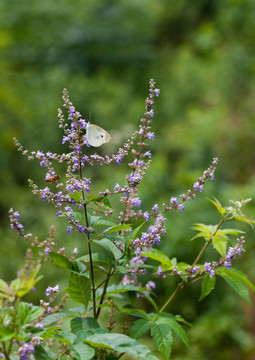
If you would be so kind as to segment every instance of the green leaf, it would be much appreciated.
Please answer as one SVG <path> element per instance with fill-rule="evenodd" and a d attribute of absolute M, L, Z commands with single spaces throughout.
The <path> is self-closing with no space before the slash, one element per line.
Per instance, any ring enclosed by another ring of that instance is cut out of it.
<path fill-rule="evenodd" d="M 88 213 L 88 217 L 89 225 L 92 226 L 104 226 L 102 225 L 109 226 L 114 226 L 117 225 L 113 222 L 107 219 L 104 219 L 98 216 L 92 216 L 89 214 Z"/>
<path fill-rule="evenodd" d="M 102 253 L 92 253 L 92 259 L 93 263 L 96 262 L 105 263 L 111 266 L 115 265 L 113 259 L 109 258 L 108 256 L 101 252 Z M 89 263 L 90 259 L 89 255 L 85 255 L 77 259 L 77 260 L 82 261 L 86 262 L 84 263 Z"/>
<path fill-rule="evenodd" d="M 189 340 L 185 331 L 182 327 L 178 322 L 178 318 L 177 320 L 176 317 L 171 314 L 165 313 L 161 312 L 163 313 L 160 313 L 156 314 L 157 318 L 156 323 L 159 324 L 163 324 L 167 325 L 180 340 L 187 346 L 189 346 Z"/>
<path fill-rule="evenodd" d="M 172 268 L 172 264 L 171 261 L 164 253 L 157 249 L 152 249 L 154 250 L 149 250 L 141 253 L 141 255 L 143 255 L 149 258 L 157 261 L 160 262 L 160 263 L 164 269 L 164 271 L 173 269 Z"/>
<path fill-rule="evenodd" d="M 51 314 L 44 318 L 42 322 L 43 326 L 46 327 L 58 321 L 72 316 L 68 313 L 61 312 L 57 313 Z"/>
<path fill-rule="evenodd" d="M 30 323 L 37 318 L 43 313 L 43 311 L 42 307 L 38 306 L 32 306 L 27 303 L 23 302 L 21 302 L 18 307 L 18 310 L 20 325 L 23 326 Z"/>
<path fill-rule="evenodd" d="M 73 352 L 76 357 L 77 360 L 89 360 L 93 358 L 95 354 L 95 349 L 88 345 L 81 342 L 79 343 L 74 345 L 70 347 L 71 351 Z"/>
<path fill-rule="evenodd" d="M 81 214 L 83 213 L 73 211 L 72 214 L 74 220 L 76 220 L 80 221 L 85 222 L 85 218 L 84 214 Z"/>
<path fill-rule="evenodd" d="M 99 324 L 98 323 L 94 318 L 90 317 L 84 317 L 86 318 L 80 317 L 78 317 L 71 320 L 71 330 L 75 335 L 78 331 L 83 330 L 90 330 L 94 333 L 96 330 L 96 329 L 100 328 Z"/>
<path fill-rule="evenodd" d="M 65 268 L 71 270 L 72 270 L 73 266 L 72 262 L 66 257 L 58 253 L 52 252 L 49 253 L 49 254 L 52 259 L 54 264 L 58 265 L 60 267 Z"/>
<path fill-rule="evenodd" d="M 0 342 L 5 342 L 10 340 L 16 337 L 17 335 L 12 329 L 6 326 L 0 325 Z"/>
<path fill-rule="evenodd" d="M 6 298 L 8 298 L 13 295 L 11 291 L 11 290 L 6 282 L 1 279 L 0 280 L 0 299 L 1 297 Z"/>
<path fill-rule="evenodd" d="M 194 224 L 194 227 L 193 225 L 192 229 L 197 231 L 198 232 L 191 240 L 191 241 L 197 238 L 203 237 L 206 241 L 210 241 L 211 239 L 217 231 L 217 225 L 208 225 L 202 224 L 196 223 L 198 224 Z"/>
<path fill-rule="evenodd" d="M 107 229 L 106 229 L 101 233 L 106 234 L 113 232 L 118 231 L 131 229 L 131 224 L 122 224 L 120 225 L 115 225 Z"/>
<path fill-rule="evenodd" d="M 225 209 L 224 208 L 216 198 L 214 199 L 216 200 L 213 200 L 209 199 L 209 200 L 217 209 L 221 216 L 225 213 Z"/>
<path fill-rule="evenodd" d="M 251 284 L 253 289 L 254 288 L 252 284 L 249 281 L 245 275 L 235 271 L 232 269 L 222 268 L 216 270 L 216 274 L 224 278 L 228 283 L 237 293 L 240 296 L 245 300 L 252 306 L 251 301 L 247 287 L 248 283 Z"/>
<path fill-rule="evenodd" d="M 146 319 L 140 319 L 136 321 L 135 321 L 133 326 L 131 327 L 130 334 L 131 337 L 136 339 L 140 337 L 149 330 L 151 325 L 151 321 L 149 321 Z"/>
<path fill-rule="evenodd" d="M 76 338 L 75 334 L 74 334 L 70 332 L 61 330 L 62 331 L 58 331 L 54 336 L 57 340 L 66 344 L 70 346 L 71 345 L 75 343 Z"/>
<path fill-rule="evenodd" d="M 227 241 L 227 237 L 224 235 L 218 235 L 218 234 L 212 238 L 212 244 L 213 246 L 224 259 L 226 255 Z"/>
<path fill-rule="evenodd" d="M 200 301 L 208 295 L 209 295 L 214 288 L 215 286 L 216 281 L 216 277 L 213 277 L 213 278 L 208 274 L 206 273 L 203 278 L 201 293 L 199 300 Z"/>
<path fill-rule="evenodd" d="M 171 329 L 167 324 L 163 324 L 152 322 L 151 325 L 151 335 L 153 338 L 154 343 L 156 347 L 159 351 L 163 357 L 164 360 L 169 360 L 170 355 L 172 350 L 173 342 L 172 330 Z"/>
<path fill-rule="evenodd" d="M 133 230 L 131 240 L 134 240 L 141 229 L 146 222 L 145 220 L 143 223 Z"/>
<path fill-rule="evenodd" d="M 156 360 L 157 358 L 151 355 L 149 350 L 146 346 L 141 344 L 136 340 L 132 339 L 129 337 L 123 334 L 111 333 L 106 334 L 102 334 L 96 335 L 91 336 L 83 341 L 94 347 L 99 348 L 113 349 L 119 353 L 125 353 L 129 354 L 132 358 L 139 358 L 143 360 Z"/>
<path fill-rule="evenodd" d="M 92 241 L 94 242 L 101 246 L 111 253 L 114 256 L 115 260 L 118 260 L 123 257 L 123 254 L 121 250 L 112 242 L 108 239 L 106 238 L 104 238 L 100 240 L 96 240 Z"/>
<path fill-rule="evenodd" d="M 77 338 L 76 339 L 76 343 L 82 342 L 89 337 L 95 334 L 102 334 L 109 333 L 109 331 L 105 329 L 97 328 L 99 329 L 79 330 L 76 334 Z"/>
<path fill-rule="evenodd" d="M 35 346 L 34 351 L 34 353 L 36 360 L 54 360 L 56 355 L 49 351 L 46 351 L 40 344 L 39 346 Z"/>
<path fill-rule="evenodd" d="M 112 208 L 109 198 L 106 196 L 87 196 L 88 201 L 91 202 L 98 203 L 102 203 L 106 206 L 110 208 Z"/>
<path fill-rule="evenodd" d="M 71 274 L 68 285 L 67 291 L 72 299 L 78 302 L 84 304 L 86 308 L 87 307 L 90 299 L 91 293 L 90 285 L 90 281 L 87 277 L 73 273 L 71 273 Z"/>

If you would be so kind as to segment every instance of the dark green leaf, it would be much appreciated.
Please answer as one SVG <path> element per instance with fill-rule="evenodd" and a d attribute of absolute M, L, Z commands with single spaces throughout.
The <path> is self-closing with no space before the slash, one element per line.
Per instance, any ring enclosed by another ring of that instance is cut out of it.
<path fill-rule="evenodd" d="M 94 242 L 98 244 L 107 250 L 113 255 L 116 260 L 119 260 L 123 255 L 122 251 L 112 242 L 108 239 L 106 238 L 104 238 L 100 240 L 94 240 Z"/>
<path fill-rule="evenodd" d="M 205 274 L 203 278 L 201 293 L 199 300 L 200 301 L 208 295 L 209 295 L 212 290 L 214 289 L 216 281 L 216 277 L 214 277 L 212 278 L 209 274 Z"/>
<path fill-rule="evenodd" d="M 131 224 L 123 224 L 119 225 L 115 225 L 109 228 L 104 230 L 103 233 L 103 234 L 107 234 L 112 232 L 124 230 L 127 230 L 131 228 Z"/>
<path fill-rule="evenodd" d="M 20 324 L 22 326 L 30 323 L 37 318 L 42 314 L 43 310 L 41 307 L 37 306 L 32 306 L 27 303 L 23 302 L 21 302 L 18 307 L 18 311 Z"/>
<path fill-rule="evenodd" d="M 251 301 L 247 287 L 247 279 L 244 275 L 240 275 L 240 274 L 230 269 L 225 268 L 221 268 L 216 270 L 216 274 L 224 278 L 228 283 L 237 293 L 240 296 L 245 300 L 251 305 Z"/>
<path fill-rule="evenodd" d="M 72 316 L 68 313 L 61 312 L 57 313 L 51 314 L 44 318 L 42 322 L 43 324 L 43 326 L 48 326 L 55 322 L 56 322 L 65 318 L 71 317 Z"/>
<path fill-rule="evenodd" d="M 71 273 L 67 290 L 72 299 L 78 302 L 83 303 L 86 308 L 88 304 L 90 299 L 91 293 L 90 285 L 90 281 L 87 277 L 75 274 L 76 273 Z"/>
<path fill-rule="evenodd" d="M 141 344 L 136 340 L 132 339 L 126 335 L 114 333 L 104 334 L 94 335 L 85 340 L 84 341 L 94 347 L 99 348 L 105 348 L 112 349 L 120 353 L 125 353 L 129 354 L 132 358 L 139 358 L 143 360 L 156 360 L 157 358 L 151 355 L 149 350 L 146 346 Z"/>
<path fill-rule="evenodd" d="M 98 323 L 94 318 L 90 317 L 78 317 L 71 320 L 71 330 L 75 335 L 78 331 L 82 330 L 86 330 L 86 331 L 90 330 L 94 333 L 96 330 L 96 329 L 100 328 L 99 324 Z"/>
<path fill-rule="evenodd" d="M 52 252 L 49 253 L 49 254 L 52 259 L 54 264 L 58 265 L 60 267 L 65 268 L 71 270 L 72 270 L 73 266 L 72 262 L 66 257 L 58 253 Z"/>
<path fill-rule="evenodd" d="M 109 258 L 108 256 L 103 253 L 92 253 L 92 259 L 93 263 L 95 262 L 99 262 L 109 264 L 107 265 L 113 266 L 114 264 L 114 263 L 113 259 Z M 76 260 L 83 261 L 86 263 L 89 263 L 90 259 L 89 255 L 85 255 Z"/>
<path fill-rule="evenodd" d="M 106 196 L 88 196 L 87 198 L 89 202 L 99 203 L 103 203 L 106 206 L 110 208 L 112 208 L 109 198 Z"/>
<path fill-rule="evenodd" d="M 152 322 L 151 325 L 151 335 L 153 338 L 154 344 L 161 354 L 164 360 L 169 360 L 170 355 L 172 350 L 173 342 L 173 338 L 171 329 L 167 324 L 163 324 Z"/>
<path fill-rule="evenodd" d="M 95 354 L 95 349 L 88 345 L 81 342 L 79 343 L 74 345 L 70 347 L 71 351 L 73 352 L 76 357 L 77 360 L 89 360 L 93 358 Z"/>
<path fill-rule="evenodd" d="M 136 321 L 135 321 L 133 326 L 131 327 L 130 334 L 131 337 L 136 339 L 140 337 L 149 330 L 151 325 L 151 321 L 149 321 L 146 319 L 140 319 Z"/>
<path fill-rule="evenodd" d="M 40 344 L 39 346 L 35 346 L 34 351 L 34 353 L 36 360 L 54 360 L 55 358 L 55 354 L 54 354 L 48 350 L 47 352 Z"/>

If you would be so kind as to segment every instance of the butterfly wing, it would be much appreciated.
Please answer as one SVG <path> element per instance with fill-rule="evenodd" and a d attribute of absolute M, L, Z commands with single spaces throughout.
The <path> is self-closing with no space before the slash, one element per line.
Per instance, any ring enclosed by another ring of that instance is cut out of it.
<path fill-rule="evenodd" d="M 111 139 L 111 137 L 109 133 L 102 128 L 96 125 L 92 124 L 88 124 L 87 129 L 87 139 L 89 144 L 94 147 L 98 147 L 105 143 L 109 142 Z"/>

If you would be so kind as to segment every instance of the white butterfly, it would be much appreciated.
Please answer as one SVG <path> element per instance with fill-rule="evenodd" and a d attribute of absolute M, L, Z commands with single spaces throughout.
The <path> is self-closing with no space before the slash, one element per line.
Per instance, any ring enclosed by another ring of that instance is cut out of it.
<path fill-rule="evenodd" d="M 111 137 L 109 133 L 102 128 L 96 125 L 88 123 L 86 131 L 88 143 L 92 146 L 94 147 L 98 147 L 107 142 L 111 141 Z"/>

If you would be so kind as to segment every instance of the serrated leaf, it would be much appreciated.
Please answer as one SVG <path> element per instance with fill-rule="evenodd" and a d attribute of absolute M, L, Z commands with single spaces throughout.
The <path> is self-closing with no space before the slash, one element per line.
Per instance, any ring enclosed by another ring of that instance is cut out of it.
<path fill-rule="evenodd" d="M 89 360 L 93 358 L 95 354 L 95 349 L 88 345 L 81 342 L 79 343 L 74 345 L 70 347 L 71 351 L 73 352 L 76 357 L 77 360 Z"/>
<path fill-rule="evenodd" d="M 131 327 L 130 334 L 131 337 L 136 339 L 140 337 L 144 334 L 149 330 L 151 325 L 151 321 L 149 321 L 146 319 L 140 319 L 136 321 L 135 321 L 133 326 Z"/>
<path fill-rule="evenodd" d="M 96 329 L 100 328 L 99 324 L 98 323 L 94 318 L 90 317 L 78 317 L 71 320 L 71 330 L 75 335 L 78 331 L 85 330 L 87 331 L 90 330 L 94 333 L 96 330 Z"/>
<path fill-rule="evenodd" d="M 106 238 L 104 238 L 100 240 L 96 240 L 92 241 L 94 242 L 101 246 L 107 250 L 114 256 L 115 260 L 118 260 L 123 257 L 123 254 L 121 250 L 112 242 L 108 239 Z"/>
<path fill-rule="evenodd" d="M 143 360 L 156 360 L 157 358 L 151 355 L 149 350 L 146 346 L 141 344 L 136 340 L 132 339 L 126 335 L 122 334 L 112 333 L 104 334 L 94 335 L 83 341 L 94 347 L 99 348 L 105 348 L 112 349 L 120 353 L 125 353 L 129 354 L 132 358 L 139 358 Z"/>
<path fill-rule="evenodd" d="M 206 273 L 203 278 L 201 293 L 199 300 L 200 301 L 208 295 L 209 295 L 214 288 L 215 286 L 216 281 L 216 277 L 212 277 L 208 274 Z"/>
<path fill-rule="evenodd" d="M 133 230 L 131 240 L 134 240 L 141 229 L 146 222 L 145 220 L 143 223 Z"/>
<path fill-rule="evenodd" d="M 221 216 L 222 215 L 225 213 L 225 209 L 216 198 L 215 200 L 210 199 L 209 200 L 217 209 Z"/>
<path fill-rule="evenodd" d="M 95 262 L 99 262 L 109 264 L 107 265 L 113 266 L 114 264 L 114 263 L 113 259 L 109 258 L 108 256 L 103 253 L 92 253 L 92 259 L 93 263 Z M 77 260 L 82 261 L 89 263 L 90 259 L 89 255 L 85 255 L 77 259 Z"/>
<path fill-rule="evenodd" d="M 131 228 L 131 224 L 122 224 L 118 225 L 115 225 L 111 227 L 106 229 L 101 233 L 106 234 L 113 232 L 124 230 L 127 230 Z"/>
<path fill-rule="evenodd" d="M 106 206 L 110 208 L 112 208 L 109 198 L 106 196 L 87 196 L 87 198 L 89 202 L 93 202 L 97 204 L 98 203 L 100 204 L 101 203 Z"/>
<path fill-rule="evenodd" d="M 151 322 L 151 335 L 153 338 L 154 344 L 161 354 L 164 360 L 169 360 L 170 355 L 172 350 L 173 342 L 172 330 L 169 326 L 165 324 L 161 324 L 153 322 L 152 324 Z"/>
<path fill-rule="evenodd" d="M 51 314 L 44 318 L 42 322 L 43 326 L 48 326 L 56 322 L 65 318 L 71 317 L 70 313 L 60 312 L 58 313 Z"/>
<path fill-rule="evenodd" d="M 18 335 L 13 331 L 14 330 L 6 326 L 0 325 L 0 342 L 5 342 L 10 340 L 16 337 Z"/>
<path fill-rule="evenodd" d="M 85 218 L 84 214 L 83 214 L 79 212 L 73 211 L 72 214 L 73 220 L 77 220 L 80 221 L 85 222 Z"/>
<path fill-rule="evenodd" d="M 71 273 L 71 274 L 68 285 L 67 291 L 72 299 L 83 304 L 87 307 L 90 299 L 91 294 L 90 281 L 87 277 L 75 274 L 76 273 Z"/>
<path fill-rule="evenodd" d="M 54 264 L 58 265 L 60 267 L 65 268 L 71 270 L 72 270 L 73 266 L 72 262 L 66 257 L 65 256 L 58 253 L 52 252 L 49 253 L 49 254 L 52 259 Z"/>
<path fill-rule="evenodd" d="M 68 345 L 71 345 L 75 343 L 76 337 L 73 333 L 61 330 L 62 331 L 58 331 L 54 336 L 57 340 L 64 343 Z"/>
<path fill-rule="evenodd" d="M 23 326 L 30 323 L 37 318 L 43 313 L 43 309 L 41 307 L 37 306 L 32 306 L 27 303 L 23 302 L 21 302 L 18 307 L 18 312 L 20 325 Z"/>
<path fill-rule="evenodd" d="M 49 351 L 47 351 L 40 345 L 37 346 L 35 346 L 34 351 L 34 353 L 36 360 L 54 360 L 56 355 Z"/>
<path fill-rule="evenodd" d="M 172 268 L 172 264 L 170 259 L 164 253 L 157 249 L 152 249 L 154 250 L 149 250 L 141 253 L 141 255 L 145 256 L 149 258 L 157 261 L 164 267 L 164 271 L 173 269 Z"/>
<path fill-rule="evenodd" d="M 185 331 L 181 325 L 178 322 L 176 318 L 176 317 L 171 314 L 165 313 L 164 312 L 156 314 L 157 318 L 156 323 L 159 324 L 163 324 L 167 325 L 178 338 L 187 346 L 189 346 L 189 340 Z"/>
<path fill-rule="evenodd" d="M 217 225 L 207 225 L 199 223 L 192 225 L 192 229 L 198 232 L 194 237 L 192 237 L 191 241 L 197 238 L 202 237 L 207 241 L 208 241 L 213 237 L 217 230 Z"/>
<path fill-rule="evenodd" d="M 227 237 L 223 235 L 219 236 L 218 234 L 212 238 L 212 244 L 213 246 L 224 259 L 226 255 L 227 241 Z"/>
<path fill-rule="evenodd" d="M 221 268 L 216 270 L 216 274 L 224 278 L 228 283 L 236 292 L 236 293 L 249 303 L 251 305 L 252 305 L 249 293 L 247 287 L 247 280 L 248 280 L 245 276 L 230 269 L 225 268 Z"/>
<path fill-rule="evenodd" d="M 3 298 L 7 298 L 13 295 L 9 286 L 6 282 L 1 279 L 0 280 L 0 298 L 3 297 Z"/>

